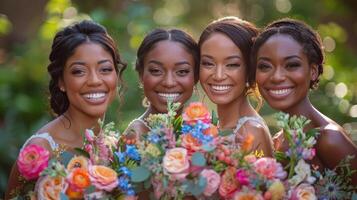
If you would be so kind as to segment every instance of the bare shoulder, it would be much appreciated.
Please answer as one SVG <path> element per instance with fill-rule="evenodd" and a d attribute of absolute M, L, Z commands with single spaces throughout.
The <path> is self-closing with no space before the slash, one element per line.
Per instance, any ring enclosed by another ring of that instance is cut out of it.
<path fill-rule="evenodd" d="M 356 146 L 353 142 L 348 136 L 344 129 L 339 125 L 335 123 L 330 123 L 325 126 L 320 128 L 320 133 L 318 141 L 319 144 L 329 148 L 332 148 L 336 146 L 342 146 L 346 145 L 351 146 Z"/>
<path fill-rule="evenodd" d="M 260 123 L 252 120 L 250 120 L 243 124 L 240 130 L 244 132 L 244 133 L 248 133 L 253 135 L 256 136 L 260 137 L 264 135 L 269 135 L 270 138 L 270 134 L 268 129 Z"/>
<path fill-rule="evenodd" d="M 269 157 L 273 155 L 273 143 L 269 131 L 266 127 L 259 123 L 254 121 L 247 121 L 241 128 L 240 130 L 244 136 L 245 135 L 249 134 L 254 137 L 252 149 L 250 150 L 254 151 L 258 150 L 263 152 L 264 156 L 268 156 Z"/>

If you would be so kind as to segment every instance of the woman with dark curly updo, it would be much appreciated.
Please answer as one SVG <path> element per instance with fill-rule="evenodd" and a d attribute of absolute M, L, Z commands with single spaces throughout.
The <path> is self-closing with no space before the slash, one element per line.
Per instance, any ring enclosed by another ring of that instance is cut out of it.
<path fill-rule="evenodd" d="M 276 21 L 270 24 L 260 33 L 255 42 L 253 48 L 253 55 L 254 67 L 256 67 L 256 81 L 260 92 L 269 105 L 274 109 L 285 112 L 291 115 L 302 115 L 311 120 L 306 130 L 318 127 L 320 134 L 315 145 L 316 151 L 316 155 L 312 161 L 313 164 L 321 169 L 327 168 L 332 169 L 343 159 L 348 155 L 357 155 L 357 147 L 347 135 L 345 131 L 341 126 L 318 111 L 311 103 L 308 96 L 310 89 L 318 88 L 319 76 L 322 74 L 324 57 L 320 36 L 310 27 L 304 22 L 287 18 Z M 276 150 L 281 151 L 287 150 L 288 146 L 287 142 L 281 131 L 274 138 L 274 145 Z M 357 157 L 352 160 L 352 169 L 357 169 Z M 353 177 L 353 184 L 357 184 L 357 173 Z"/>
<path fill-rule="evenodd" d="M 98 119 L 103 118 L 109 105 L 115 98 L 117 94 L 117 87 L 121 82 L 121 76 L 126 66 L 122 61 L 119 55 L 115 42 L 108 34 L 104 27 L 92 21 L 85 20 L 67 27 L 57 33 L 54 38 L 49 59 L 48 71 L 51 79 L 49 84 L 50 100 L 50 105 L 56 118 L 44 126 L 28 139 L 22 147 L 32 144 L 41 146 L 47 149 L 51 152 L 51 156 L 56 156 L 65 150 L 72 151 L 76 148 L 81 148 L 83 144 L 83 138 L 82 133 L 88 128 L 93 128 L 99 131 Z M 19 195 L 23 191 L 24 179 L 20 176 L 17 165 L 15 164 L 10 175 L 6 199 Z"/>

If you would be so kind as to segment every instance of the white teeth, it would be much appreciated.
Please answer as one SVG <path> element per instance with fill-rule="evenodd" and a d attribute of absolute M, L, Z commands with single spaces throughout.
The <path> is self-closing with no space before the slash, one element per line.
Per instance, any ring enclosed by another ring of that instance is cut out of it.
<path fill-rule="evenodd" d="M 87 93 L 89 94 L 84 94 L 84 97 L 88 99 L 96 99 L 103 98 L 105 95 L 105 93 Z"/>
<path fill-rule="evenodd" d="M 212 85 L 211 87 L 215 90 L 219 91 L 223 91 L 228 89 L 232 87 L 229 85 Z"/>
<path fill-rule="evenodd" d="M 292 89 L 290 87 L 289 89 L 285 89 L 275 90 L 270 90 L 270 92 L 277 95 L 281 95 L 289 93 Z"/>
<path fill-rule="evenodd" d="M 159 96 L 167 99 L 175 99 L 181 94 L 179 93 L 158 93 Z"/>

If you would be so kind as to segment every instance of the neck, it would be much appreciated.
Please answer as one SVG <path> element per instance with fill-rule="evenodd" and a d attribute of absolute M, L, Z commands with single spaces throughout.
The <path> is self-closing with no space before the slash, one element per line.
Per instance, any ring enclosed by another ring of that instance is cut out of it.
<path fill-rule="evenodd" d="M 235 127 L 238 120 L 243 116 L 249 115 L 247 116 L 255 115 L 255 111 L 250 104 L 246 96 L 239 98 L 235 101 L 230 102 L 229 104 L 225 104 L 217 105 L 218 119 L 219 117 L 220 127 L 222 129 L 228 129 L 233 128 Z"/>
<path fill-rule="evenodd" d="M 103 117 L 95 117 L 87 115 L 81 112 L 73 111 L 72 109 L 68 109 L 63 115 L 67 120 L 65 120 L 65 127 L 71 130 L 73 133 L 79 135 L 77 136 L 82 136 L 82 133 L 84 133 L 85 129 L 93 129 L 94 133 L 99 133 L 100 129 L 98 122 L 99 118 L 103 119 Z"/>
<path fill-rule="evenodd" d="M 291 116 L 295 115 L 298 116 L 303 116 L 311 120 L 311 121 L 307 126 L 306 128 L 315 128 L 321 126 L 321 123 L 323 123 L 324 118 L 322 114 L 312 105 L 308 97 L 307 97 L 301 101 L 296 105 L 282 111 L 289 114 Z"/>

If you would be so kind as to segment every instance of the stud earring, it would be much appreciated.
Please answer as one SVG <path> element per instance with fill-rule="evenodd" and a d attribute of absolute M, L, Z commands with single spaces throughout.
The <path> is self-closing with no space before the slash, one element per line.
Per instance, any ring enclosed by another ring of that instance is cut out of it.
<path fill-rule="evenodd" d="M 64 87 L 60 87 L 60 91 L 62 92 L 66 92 L 65 91 Z"/>
<path fill-rule="evenodd" d="M 246 82 L 245 86 L 248 88 L 250 87 L 249 82 Z"/>

